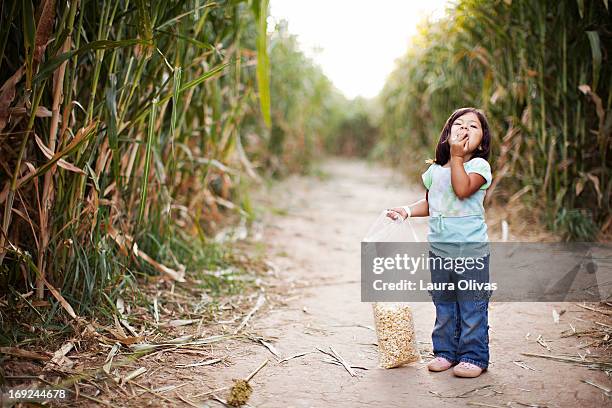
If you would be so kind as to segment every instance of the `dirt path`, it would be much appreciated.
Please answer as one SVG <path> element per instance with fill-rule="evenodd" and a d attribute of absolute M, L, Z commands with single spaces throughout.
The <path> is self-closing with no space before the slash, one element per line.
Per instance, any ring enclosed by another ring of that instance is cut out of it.
<path fill-rule="evenodd" d="M 433 303 L 414 303 L 415 325 L 424 362 L 391 370 L 377 368 L 376 333 L 365 327 L 373 324 L 370 303 L 360 303 L 360 241 L 371 223 L 383 208 L 411 202 L 423 197 L 422 187 L 408 184 L 398 173 L 360 161 L 333 159 L 325 162 L 322 168 L 327 177 L 293 177 L 273 187 L 257 204 L 287 210 L 285 215 L 267 215 L 264 233 L 280 278 L 294 281 L 295 288 L 287 294 L 286 307 L 262 311 L 253 321 L 250 329 L 275 341 L 272 345 L 285 357 L 307 352 L 313 353 L 278 364 L 267 348 L 253 344 L 244 346 L 239 357 L 232 356 L 233 366 L 207 369 L 205 376 L 219 386 L 226 385 L 231 378 L 244 378 L 267 357 L 272 361 L 251 381 L 254 391 L 249 405 L 260 407 L 342 407 L 347 406 L 432 407 L 479 406 L 525 406 L 515 402 L 551 407 L 591 407 L 612 406 L 611 401 L 602 391 L 580 380 L 586 379 L 611 388 L 611 380 L 602 372 L 546 359 L 523 356 L 521 352 L 553 354 L 597 352 L 584 347 L 589 338 L 560 338 L 560 332 L 568 328 L 570 322 L 577 329 L 590 327 L 585 319 L 590 313 L 570 303 L 491 303 L 489 312 L 491 361 L 489 371 L 475 379 L 455 378 L 451 372 L 430 373 L 424 364 L 431 358 L 431 333 L 435 319 Z M 324 362 L 325 356 L 313 348 L 328 349 L 332 345 L 351 365 L 367 367 L 352 378 L 343 367 Z M 417 234 L 424 240 L 426 233 L 426 219 L 416 221 Z M 552 307 L 558 311 L 566 309 L 558 325 L 552 321 Z M 550 348 L 550 352 L 536 341 L 540 334 Z M 520 361 L 534 369 L 521 368 L 512 361 Z M 479 387 L 485 387 L 461 397 L 457 396 Z"/>

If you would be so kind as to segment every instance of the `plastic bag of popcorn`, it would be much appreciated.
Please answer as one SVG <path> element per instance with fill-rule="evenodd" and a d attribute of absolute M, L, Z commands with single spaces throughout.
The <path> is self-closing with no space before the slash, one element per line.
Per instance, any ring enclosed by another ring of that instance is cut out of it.
<path fill-rule="evenodd" d="M 382 368 L 391 368 L 418 361 L 422 361 L 420 354 L 418 350 L 411 307 L 405 303 L 372 303 L 376 331 L 378 342 L 379 361 Z"/>

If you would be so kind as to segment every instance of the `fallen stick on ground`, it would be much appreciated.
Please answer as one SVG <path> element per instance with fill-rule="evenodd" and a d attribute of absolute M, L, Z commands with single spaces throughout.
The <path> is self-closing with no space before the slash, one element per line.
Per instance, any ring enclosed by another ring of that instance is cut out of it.
<path fill-rule="evenodd" d="M 346 361 L 330 346 L 330 348 L 331 352 L 329 352 L 325 351 L 318 347 L 315 347 L 317 350 L 329 356 L 333 359 L 339 363 L 348 371 L 350 375 L 354 377 L 358 375 L 354 372 Z"/>
<path fill-rule="evenodd" d="M 549 406 L 547 405 L 542 405 L 538 403 L 525 403 L 518 401 L 510 401 L 513 403 L 532 408 L 549 408 Z"/>
<path fill-rule="evenodd" d="M 291 360 L 297 358 L 304 356 L 308 354 L 310 354 L 313 352 L 307 352 L 303 353 L 300 353 L 283 359 L 279 361 L 278 360 L 278 364 Z"/>
<path fill-rule="evenodd" d="M 330 349 L 336 358 L 345 368 L 351 375 L 351 376 L 355 377 L 356 375 L 355 371 L 353 371 L 349 364 L 330 346 Z"/>
<path fill-rule="evenodd" d="M 263 337 L 249 336 L 247 336 L 248 339 L 257 343 L 261 344 L 265 347 L 278 359 L 282 359 L 281 355 L 278 351 L 271 343 L 266 341 Z"/>
<path fill-rule="evenodd" d="M 201 345 L 208 344 L 227 339 L 233 338 L 233 336 L 227 335 L 215 335 L 207 338 L 196 340 L 192 340 L 192 336 L 185 336 L 175 339 L 166 341 L 162 343 L 137 343 L 130 346 L 130 349 L 135 352 L 142 352 L 152 350 L 158 348 L 170 347 L 173 348 L 186 347 L 196 345 Z"/>
<path fill-rule="evenodd" d="M 325 359 L 324 360 L 320 360 L 326 363 L 342 366 L 342 364 L 335 360 Z M 352 366 L 350 367 L 354 369 L 369 370 L 367 367 L 350 365 Z"/>
<path fill-rule="evenodd" d="M 141 367 L 129 373 L 124 377 L 119 380 L 122 385 L 130 381 L 143 374 L 147 371 L 147 368 L 143 367 Z"/>
<path fill-rule="evenodd" d="M 211 359 L 196 363 L 186 364 L 176 364 L 175 367 L 178 368 L 186 368 L 203 366 L 210 365 L 217 363 L 222 361 L 222 359 L 218 358 L 214 359 Z"/>
<path fill-rule="evenodd" d="M 214 395 L 216 393 L 220 391 L 223 391 L 231 387 L 232 386 L 225 386 L 223 387 L 217 388 L 213 390 L 208 391 L 198 394 L 192 396 L 192 398 L 197 398 L 210 395 Z"/>
<path fill-rule="evenodd" d="M 518 361 L 513 361 L 514 364 L 522 368 L 534 371 L 536 371 L 537 370 L 527 365 L 522 362 Z"/>
<path fill-rule="evenodd" d="M 325 351 L 322 349 L 318 347 L 315 347 L 317 350 L 335 359 L 336 357 L 332 354 L 329 352 Z"/>
<path fill-rule="evenodd" d="M 74 343 L 71 341 L 67 341 L 56 351 L 50 361 L 45 365 L 44 370 L 48 370 L 53 368 L 53 366 L 60 369 L 64 366 L 67 366 L 68 368 L 72 367 L 73 363 L 66 355 L 74 348 Z"/>
<path fill-rule="evenodd" d="M 471 396 L 470 394 L 474 392 L 479 390 L 488 388 L 493 387 L 496 385 L 494 384 L 487 384 L 489 385 L 485 385 L 474 388 L 460 394 L 454 395 L 442 395 L 438 392 L 429 390 L 430 393 L 440 398 L 467 398 Z M 495 392 L 497 391 L 493 390 L 491 390 Z"/>
<path fill-rule="evenodd" d="M 577 363 L 577 364 L 596 367 L 602 369 L 608 369 L 608 370 L 612 368 L 612 360 L 596 361 L 592 361 L 568 357 L 560 356 L 531 353 L 521 352 L 521 354 L 527 356 L 545 358 L 563 362 Z"/>
<path fill-rule="evenodd" d="M 102 368 L 104 372 L 108 375 L 110 372 L 112 365 L 113 360 L 115 356 L 118 352 L 120 347 L 119 343 L 115 343 L 109 352 L 105 360 L 105 363 Z"/>
<path fill-rule="evenodd" d="M 0 354 L 4 354 L 22 358 L 46 361 L 49 360 L 49 356 L 38 353 L 25 350 L 14 347 L 0 347 Z"/>
<path fill-rule="evenodd" d="M 126 400 L 132 400 L 132 399 L 140 397 L 145 394 L 150 393 L 160 397 L 161 398 L 166 400 L 176 406 L 176 401 L 167 398 L 159 394 L 175 390 L 185 386 L 190 383 L 185 383 L 178 385 L 173 385 L 165 386 L 155 389 L 150 389 L 147 387 L 141 385 L 132 380 L 129 385 L 135 385 L 141 388 L 145 389 L 145 391 L 139 394 L 137 394 L 133 391 L 131 396 Z M 96 383 L 91 385 L 96 386 Z M 98 386 L 97 388 L 102 391 Z"/>
<path fill-rule="evenodd" d="M 295 287 L 300 289 L 318 287 L 325 286 L 340 285 L 356 283 L 360 283 L 362 281 L 358 280 L 345 280 L 347 281 L 342 281 L 326 282 L 314 284 L 296 285 Z"/>
<path fill-rule="evenodd" d="M 574 304 L 582 308 L 600 313 L 605 314 L 603 315 L 611 316 L 612 314 L 612 312 L 610 311 L 598 309 L 588 306 L 576 303 Z"/>
<path fill-rule="evenodd" d="M 133 385 L 134 385 L 143 389 L 147 392 L 163 400 L 172 404 L 176 403 L 177 402 L 173 400 L 162 395 L 158 392 L 155 391 L 150 388 L 140 384 L 132 380 L 127 381 Z"/>
<path fill-rule="evenodd" d="M 267 358 L 263 363 L 248 376 L 246 380 L 247 382 L 251 380 L 269 361 Z"/>
<path fill-rule="evenodd" d="M 180 396 L 182 395 L 177 395 L 178 398 L 182 401 L 191 406 L 195 408 L 200 408 L 200 407 L 184 397 Z"/>
<path fill-rule="evenodd" d="M 550 347 L 548 345 L 544 340 L 541 335 L 539 335 L 536 341 L 537 341 L 537 343 L 541 345 L 541 346 L 545 348 L 549 351 L 551 351 Z"/>
<path fill-rule="evenodd" d="M 374 327 L 366 325 L 360 324 L 341 324 L 337 325 L 332 325 L 329 327 L 358 327 L 367 329 L 373 331 L 375 331 Z"/>
<path fill-rule="evenodd" d="M 234 332 L 234 334 L 236 334 L 244 327 L 255 312 L 264 304 L 266 299 L 263 293 L 262 292 L 259 296 L 255 305 L 251 310 L 245 317 L 241 323 L 238 327 Z"/>
<path fill-rule="evenodd" d="M 610 396 L 610 394 L 612 391 L 611 389 L 607 388 L 604 386 L 591 381 L 586 379 L 582 379 L 581 381 L 588 384 L 593 386 L 603 391 L 607 395 L 605 396 Z"/>

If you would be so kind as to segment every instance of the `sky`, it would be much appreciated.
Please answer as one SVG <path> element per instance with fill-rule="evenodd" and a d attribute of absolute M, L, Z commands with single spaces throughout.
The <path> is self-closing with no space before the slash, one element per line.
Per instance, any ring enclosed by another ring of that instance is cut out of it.
<path fill-rule="evenodd" d="M 411 36 L 416 33 L 417 23 L 427 17 L 438 18 L 443 15 L 447 0 L 368 0 L 271 0 L 269 25 L 273 27 L 277 19 L 285 18 L 288 22 L 289 33 L 296 34 L 302 51 L 320 65 L 323 71 L 336 87 L 348 97 L 362 96 L 368 98 L 376 96 L 382 88 L 388 75 L 394 68 L 395 60 L 406 53 Z"/>

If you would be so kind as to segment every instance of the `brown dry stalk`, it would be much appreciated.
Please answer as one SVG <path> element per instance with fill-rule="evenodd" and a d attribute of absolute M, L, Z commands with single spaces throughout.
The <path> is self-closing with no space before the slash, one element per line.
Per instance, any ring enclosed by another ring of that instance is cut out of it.
<path fill-rule="evenodd" d="M 37 25 L 35 37 L 35 42 L 34 61 L 40 62 L 52 32 L 55 18 L 55 0 L 47 0 L 41 5 L 42 11 Z"/>

